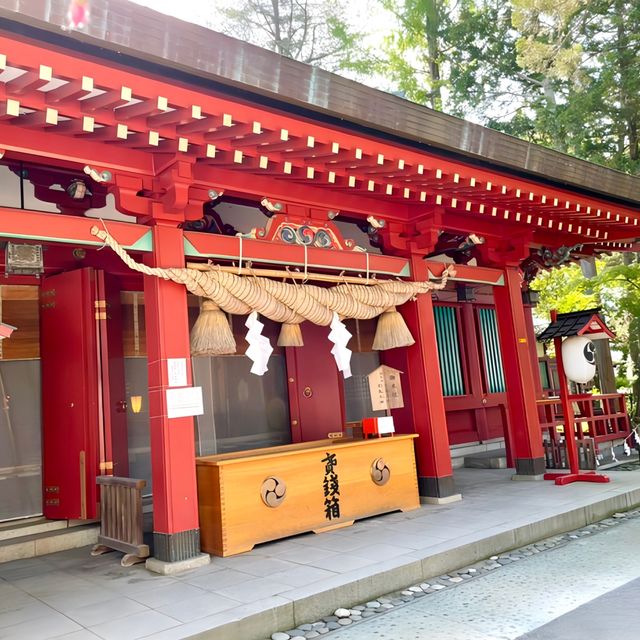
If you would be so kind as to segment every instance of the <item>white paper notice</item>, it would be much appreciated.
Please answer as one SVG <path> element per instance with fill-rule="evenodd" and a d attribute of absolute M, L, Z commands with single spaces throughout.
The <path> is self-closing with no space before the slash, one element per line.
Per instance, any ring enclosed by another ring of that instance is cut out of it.
<path fill-rule="evenodd" d="M 187 385 L 187 373 L 186 358 L 169 358 L 167 361 L 168 383 L 168 387 L 183 387 Z"/>
<path fill-rule="evenodd" d="M 185 388 L 166 389 L 167 411 L 168 418 L 175 418 L 201 415 L 204 413 L 202 387 L 183 387 Z"/>
<path fill-rule="evenodd" d="M 395 433 L 394 421 L 392 416 L 384 416 L 382 417 L 378 417 L 377 420 L 378 433 L 382 434 Z"/>

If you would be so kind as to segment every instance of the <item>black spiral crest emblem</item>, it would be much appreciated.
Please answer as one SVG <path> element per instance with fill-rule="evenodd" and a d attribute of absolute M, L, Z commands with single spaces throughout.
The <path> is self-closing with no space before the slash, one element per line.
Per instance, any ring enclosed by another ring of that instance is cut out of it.
<path fill-rule="evenodd" d="M 587 362 L 591 364 L 595 364 L 595 346 L 593 342 L 589 341 L 584 347 L 583 352 L 584 357 Z"/>
<path fill-rule="evenodd" d="M 286 483 L 281 479 L 272 475 L 264 480 L 261 486 L 260 493 L 262 500 L 266 506 L 273 508 L 278 507 L 284 500 L 286 496 Z"/>
<path fill-rule="evenodd" d="M 383 486 L 389 481 L 391 472 L 389 468 L 386 464 L 383 458 L 376 458 L 373 462 L 371 468 L 371 478 L 374 483 L 379 486 Z"/>

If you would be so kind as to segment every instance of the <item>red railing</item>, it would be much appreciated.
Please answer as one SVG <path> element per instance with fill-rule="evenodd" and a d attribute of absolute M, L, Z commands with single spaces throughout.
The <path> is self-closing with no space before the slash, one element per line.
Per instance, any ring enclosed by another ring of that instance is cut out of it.
<path fill-rule="evenodd" d="M 596 443 L 617 439 L 627 436 L 630 432 L 630 425 L 629 418 L 627 413 L 624 394 L 616 394 L 595 395 L 583 394 L 570 396 L 575 417 L 574 426 L 574 436 L 581 440 L 587 437 L 594 439 Z M 555 442 L 564 434 L 564 418 L 559 396 L 537 401 L 542 432 L 547 432 L 546 441 Z"/>

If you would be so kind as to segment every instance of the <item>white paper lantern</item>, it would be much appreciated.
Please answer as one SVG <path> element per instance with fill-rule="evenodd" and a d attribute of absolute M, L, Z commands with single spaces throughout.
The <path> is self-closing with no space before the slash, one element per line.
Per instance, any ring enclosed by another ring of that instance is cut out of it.
<path fill-rule="evenodd" d="M 565 373 L 568 380 L 583 384 L 590 382 L 594 377 L 596 372 L 595 355 L 595 347 L 592 341 L 586 336 L 573 336 L 566 339 L 562 344 L 562 355 Z"/>

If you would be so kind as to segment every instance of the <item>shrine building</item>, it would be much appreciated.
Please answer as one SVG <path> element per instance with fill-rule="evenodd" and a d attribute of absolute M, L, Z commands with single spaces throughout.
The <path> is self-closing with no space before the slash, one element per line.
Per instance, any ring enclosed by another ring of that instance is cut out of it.
<path fill-rule="evenodd" d="M 145 479 L 144 497 L 153 507 L 153 556 L 161 562 L 185 561 L 200 554 L 203 507 L 199 510 L 195 459 L 231 460 L 245 450 L 304 451 L 305 443 L 320 442 L 318 490 L 339 487 L 344 512 L 349 486 L 334 452 L 326 438 L 367 427 L 367 419 L 392 417 L 396 436 L 375 439 L 378 453 L 365 463 L 372 490 L 401 476 L 426 503 L 460 499 L 452 473 L 460 451 L 505 447 L 507 464 L 518 478 L 540 478 L 550 461 L 544 446 L 561 421 L 548 360 L 539 353 L 532 320 L 533 293 L 527 285 L 538 270 L 615 251 L 638 250 L 640 180 L 473 124 L 123 0 L 92 0 L 90 24 L 81 30 L 67 30 L 67 0 L 34 3 L 0 0 L 0 321 L 12 328 L 0 345 L 0 522 L 42 515 L 55 521 L 100 518 L 99 476 Z M 585 406 L 580 434 L 603 446 L 630 433 L 623 398 L 612 389 L 595 400 L 583 394 L 575 398 Z M 190 347 L 190 333 L 207 312 L 231 348 Z M 259 469 L 265 508 L 283 509 L 287 502 L 276 472 Z M 409 462 L 392 466 L 391 443 L 409 434 Z M 398 485 L 395 497 L 370 514 L 403 507 L 405 491 Z M 382 365 L 380 387 L 372 388 L 367 377 Z M 296 481 L 284 478 L 292 502 Z M 326 517 L 342 518 L 332 502 Z M 398 372 L 399 382 L 384 378 L 384 371 Z"/>

